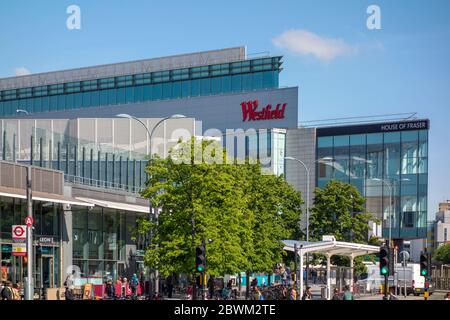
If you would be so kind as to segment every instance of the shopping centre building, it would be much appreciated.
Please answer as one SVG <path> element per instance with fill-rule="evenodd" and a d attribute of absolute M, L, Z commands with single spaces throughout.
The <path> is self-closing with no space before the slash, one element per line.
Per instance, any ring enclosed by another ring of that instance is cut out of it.
<path fill-rule="evenodd" d="M 285 175 L 288 181 L 305 195 L 306 183 L 304 170 L 296 163 L 285 160 L 285 156 L 297 157 L 311 167 L 311 190 L 334 178 L 355 184 L 368 200 L 367 207 L 383 219 L 383 229 L 374 226 L 374 234 L 386 236 L 386 214 L 389 210 L 389 192 L 380 180 L 392 179 L 399 182 L 395 192 L 396 214 L 399 218 L 394 221 L 393 238 L 422 238 L 421 223 L 426 216 L 427 164 L 427 139 L 428 121 L 416 121 L 427 125 L 413 130 L 396 123 L 398 129 L 384 130 L 378 125 L 351 126 L 335 128 L 298 128 L 298 88 L 279 86 L 282 56 L 248 57 L 244 47 L 226 49 L 0 79 L 0 156 L 1 160 L 0 199 L 0 212 L 2 280 L 22 281 L 26 271 L 26 260 L 11 255 L 11 225 L 22 224 L 25 212 L 25 166 L 32 164 L 35 172 L 33 187 L 33 208 L 36 222 L 35 233 L 35 287 L 61 286 L 68 271 L 77 266 L 85 280 L 100 281 L 106 276 L 116 277 L 143 271 L 142 252 L 147 239 L 133 236 L 137 218 L 149 216 L 148 201 L 140 196 L 147 177 L 144 169 L 150 153 L 165 157 L 181 136 L 214 137 L 220 140 L 230 156 L 235 158 L 252 157 L 262 161 L 265 172 Z M 130 118 L 118 118 L 117 114 L 127 114 L 139 119 L 142 123 Z M 333 160 L 331 166 L 317 162 L 324 158 Z M 159 123 L 151 137 L 145 127 L 151 130 Z"/>
<path fill-rule="evenodd" d="M 96 282 L 107 276 L 116 277 L 143 271 L 142 250 L 147 239 L 143 237 L 132 240 L 137 218 L 149 216 L 148 201 L 139 196 L 139 192 L 143 190 L 147 176 L 144 170 L 150 151 L 164 157 L 182 136 L 218 137 L 232 157 L 243 157 L 255 154 L 261 161 L 267 172 L 283 174 L 286 130 L 297 126 L 297 88 L 280 88 L 281 57 L 248 58 L 243 47 L 190 54 L 0 79 L 0 150 L 3 167 L 2 174 L 24 170 L 24 166 L 32 164 L 34 168 L 50 175 L 57 175 L 60 188 L 34 200 L 33 207 L 36 223 L 35 239 L 36 257 L 35 286 L 40 287 L 61 286 L 67 273 L 76 266 L 85 281 Z M 7 178 L 2 180 L 2 188 L 0 210 L 2 280 L 23 281 L 27 264 L 23 257 L 14 257 L 11 252 L 11 225 L 23 223 L 25 203 L 23 182 L 19 187 L 10 185 Z M 128 114 L 138 118 L 142 123 L 133 119 L 116 117 L 119 114 Z M 36 180 L 33 184 L 34 193 L 40 192 Z M 150 139 L 146 129 L 152 130 L 157 125 Z M 160 121 L 173 115 L 182 115 L 164 121 Z"/>

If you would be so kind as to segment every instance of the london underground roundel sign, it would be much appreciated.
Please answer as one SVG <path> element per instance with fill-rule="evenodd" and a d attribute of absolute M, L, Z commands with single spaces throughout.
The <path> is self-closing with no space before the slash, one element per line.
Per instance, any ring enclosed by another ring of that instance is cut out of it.
<path fill-rule="evenodd" d="M 12 227 L 12 231 L 13 239 L 26 239 L 26 227 L 23 225 L 15 225 Z"/>
<path fill-rule="evenodd" d="M 30 227 L 32 226 L 34 222 L 32 217 L 27 216 L 25 219 L 25 224 L 28 226 L 26 227 Z"/>

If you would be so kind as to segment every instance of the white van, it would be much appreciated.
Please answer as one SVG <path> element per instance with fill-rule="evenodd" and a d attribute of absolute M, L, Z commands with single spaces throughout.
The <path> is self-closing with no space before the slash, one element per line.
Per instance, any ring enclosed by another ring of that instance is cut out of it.
<path fill-rule="evenodd" d="M 406 291 L 408 295 L 410 294 L 419 295 L 424 293 L 425 285 L 425 278 L 420 275 L 420 264 L 409 263 L 405 268 L 400 264 L 397 264 L 395 277 L 391 275 L 388 279 L 388 286 L 391 287 L 397 285 L 399 294 L 403 294 L 405 286 L 406 284 Z M 378 263 L 373 265 L 367 265 L 368 272 L 366 278 L 359 280 L 359 283 L 365 285 L 368 292 L 373 292 L 380 288 L 380 286 L 384 284 L 384 276 L 380 275 Z M 431 296 L 433 290 L 431 282 L 428 290 Z"/>

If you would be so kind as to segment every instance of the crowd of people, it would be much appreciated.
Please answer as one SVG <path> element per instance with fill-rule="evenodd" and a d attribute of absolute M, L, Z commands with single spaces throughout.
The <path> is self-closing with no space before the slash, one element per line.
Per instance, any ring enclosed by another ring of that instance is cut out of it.
<path fill-rule="evenodd" d="M 14 284 L 10 281 L 6 281 L 0 285 L 0 292 L 1 300 L 23 300 L 24 296 L 22 287 L 20 283 L 16 283 Z"/>

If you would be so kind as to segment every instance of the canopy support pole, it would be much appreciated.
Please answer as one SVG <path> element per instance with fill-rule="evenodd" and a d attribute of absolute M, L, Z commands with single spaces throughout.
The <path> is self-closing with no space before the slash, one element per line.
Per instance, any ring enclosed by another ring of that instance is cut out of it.
<path fill-rule="evenodd" d="M 327 300 L 330 300 L 331 298 L 331 260 L 330 262 L 331 255 L 329 254 L 327 254 L 327 263 L 326 267 L 327 279 Z"/>
<path fill-rule="evenodd" d="M 300 292 L 298 292 L 298 296 L 299 300 L 301 300 L 303 296 L 304 290 L 303 271 L 304 258 L 304 254 L 302 248 L 300 248 L 299 253 L 299 274 L 300 276 L 298 280 L 300 285 L 299 288 Z"/>
<path fill-rule="evenodd" d="M 352 253 L 350 256 L 350 282 L 349 280 L 350 286 L 350 292 L 353 292 L 353 282 L 354 266 L 354 256 Z"/>

